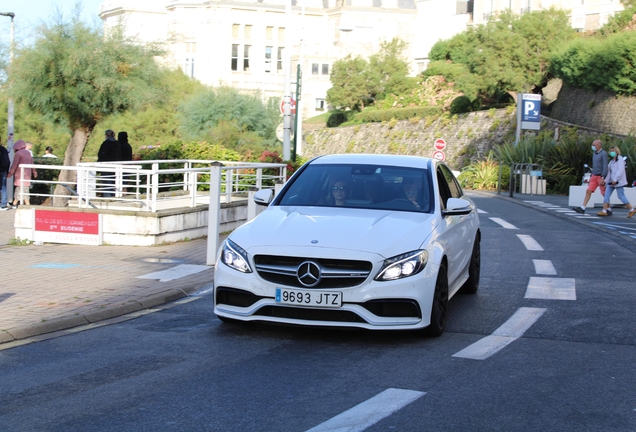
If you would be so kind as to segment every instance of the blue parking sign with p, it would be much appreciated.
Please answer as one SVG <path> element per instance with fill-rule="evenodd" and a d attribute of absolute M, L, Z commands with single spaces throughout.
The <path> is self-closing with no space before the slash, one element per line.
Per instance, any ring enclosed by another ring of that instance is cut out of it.
<path fill-rule="evenodd" d="M 540 130 L 540 117 L 541 95 L 533 94 L 522 94 L 521 107 L 522 120 L 521 128 L 525 129 Z"/>

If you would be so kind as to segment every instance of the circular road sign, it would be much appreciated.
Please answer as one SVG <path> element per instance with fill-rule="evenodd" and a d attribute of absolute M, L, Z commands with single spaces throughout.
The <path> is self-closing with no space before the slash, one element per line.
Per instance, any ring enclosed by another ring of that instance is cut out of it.
<path fill-rule="evenodd" d="M 446 148 L 446 144 L 445 140 L 440 138 L 441 139 L 437 139 L 434 144 L 435 149 L 439 150 L 440 151 L 445 149 Z"/>
<path fill-rule="evenodd" d="M 284 122 L 282 122 L 277 126 L 276 131 L 276 135 L 279 141 L 284 142 Z M 293 140 L 294 135 L 290 130 L 290 140 Z"/>
<path fill-rule="evenodd" d="M 291 114 L 296 114 L 296 102 L 293 98 L 289 101 L 291 102 L 290 111 Z M 284 109 L 284 105 L 285 103 L 284 98 L 283 98 L 280 103 L 280 111 L 283 116 L 285 114 Z"/>
<path fill-rule="evenodd" d="M 432 157 L 441 161 L 444 161 L 445 159 L 445 153 L 442 151 L 438 150 L 433 153 Z"/>

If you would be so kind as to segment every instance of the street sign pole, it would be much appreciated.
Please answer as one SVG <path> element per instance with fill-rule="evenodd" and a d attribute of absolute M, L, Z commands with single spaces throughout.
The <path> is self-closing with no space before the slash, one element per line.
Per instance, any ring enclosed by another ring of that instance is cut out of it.
<path fill-rule="evenodd" d="M 284 128 L 283 151 L 283 160 L 286 161 L 290 160 L 290 147 L 291 125 L 291 46 L 289 42 L 291 39 L 289 32 L 291 28 L 291 6 L 292 0 L 286 0 L 286 12 L 287 32 L 286 39 L 288 41 L 284 50 L 284 63 L 285 71 L 284 94 L 284 114 L 283 118 Z"/>
<path fill-rule="evenodd" d="M 294 135 L 293 142 L 292 161 L 295 162 L 297 154 L 297 142 L 299 133 L 298 126 L 300 112 L 299 110 L 301 98 L 301 87 L 302 89 L 301 81 L 302 77 L 301 66 L 300 64 L 297 65 L 296 88 L 296 95 L 295 114 Z"/>
<path fill-rule="evenodd" d="M 515 139 L 514 145 L 516 146 L 520 140 L 521 130 L 522 107 L 523 103 L 522 97 L 522 93 L 517 93 L 517 121 Z"/>

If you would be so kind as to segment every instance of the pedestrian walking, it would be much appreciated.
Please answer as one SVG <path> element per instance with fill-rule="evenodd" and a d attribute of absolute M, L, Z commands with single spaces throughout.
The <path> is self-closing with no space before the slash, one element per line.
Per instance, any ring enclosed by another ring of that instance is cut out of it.
<path fill-rule="evenodd" d="M 57 158 L 57 156 L 53 154 L 53 149 L 50 145 L 45 148 L 45 152 L 43 156 L 41 157 L 46 158 Z"/>
<path fill-rule="evenodd" d="M 13 208 L 7 205 L 7 178 L 8 172 L 10 168 L 11 163 L 8 151 L 3 145 L 0 137 L 0 185 L 1 189 L 0 194 L 0 211 L 5 211 Z"/>
<path fill-rule="evenodd" d="M 636 213 L 636 209 L 631 205 L 625 195 L 624 188 L 627 184 L 626 172 L 625 165 L 626 165 L 625 160 L 621 155 L 620 149 L 613 145 L 609 150 L 610 162 L 609 160 L 607 176 L 605 177 L 606 190 L 604 195 L 603 210 L 597 213 L 597 215 L 602 217 L 611 215 L 608 211 L 610 204 L 610 200 L 612 193 L 616 190 L 619 199 L 628 209 L 628 218 L 631 218 Z"/>
<path fill-rule="evenodd" d="M 605 178 L 607 176 L 608 164 L 608 155 L 602 148 L 602 144 L 601 140 L 595 140 L 592 144 L 592 150 L 594 151 L 592 163 L 592 173 L 584 199 L 583 204 L 579 207 L 574 207 L 573 210 L 584 215 L 586 207 L 593 192 L 598 188 L 604 197 L 606 191 Z M 611 215 L 611 211 L 608 207 L 608 214 Z"/>
<path fill-rule="evenodd" d="M 115 138 L 115 132 L 109 129 L 105 131 L 105 141 L 102 143 L 98 152 L 98 162 L 115 162 L 123 160 L 120 146 L 118 142 Z M 114 197 L 115 173 L 114 171 L 101 171 L 99 174 L 102 179 L 103 189 L 103 197 Z"/>
<path fill-rule="evenodd" d="M 32 156 L 26 148 L 26 143 L 22 140 L 18 140 L 14 145 L 14 158 L 7 177 L 13 177 L 15 189 L 13 202 L 11 204 L 13 208 L 16 208 L 19 200 L 22 200 L 25 205 L 30 205 L 30 201 L 28 193 L 32 178 L 37 178 L 37 171 L 33 168 L 26 168 L 22 169 L 22 164 L 33 164 Z"/>

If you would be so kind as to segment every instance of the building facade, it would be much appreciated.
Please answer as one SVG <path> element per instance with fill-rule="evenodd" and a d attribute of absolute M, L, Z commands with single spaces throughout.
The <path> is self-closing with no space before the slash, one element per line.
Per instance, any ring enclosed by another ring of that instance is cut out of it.
<path fill-rule="evenodd" d="M 573 27 L 585 30 L 601 27 L 613 13 L 623 8 L 618 0 L 319 0 L 291 0 L 291 8 L 285 0 L 109 0 L 102 3 L 100 16 L 106 29 L 122 24 L 128 35 L 136 37 L 141 42 L 163 42 L 167 52 L 163 62 L 172 67 L 179 67 L 189 76 L 211 86 L 228 85 L 260 96 L 264 100 L 281 100 L 285 89 L 287 67 L 293 71 L 291 90 L 295 89 L 297 64 L 301 66 L 302 86 L 300 106 L 302 117 L 310 117 L 327 111 L 326 94 L 331 85 L 330 74 L 334 62 L 349 55 L 367 57 L 379 51 L 381 43 L 397 37 L 409 43 L 405 54 L 413 76 L 427 68 L 429 50 L 439 40 L 447 39 L 471 26 L 485 23 L 507 8 L 519 13 L 553 6 L 571 10 Z M 285 50 L 290 50 L 290 65 L 285 64 Z"/>

